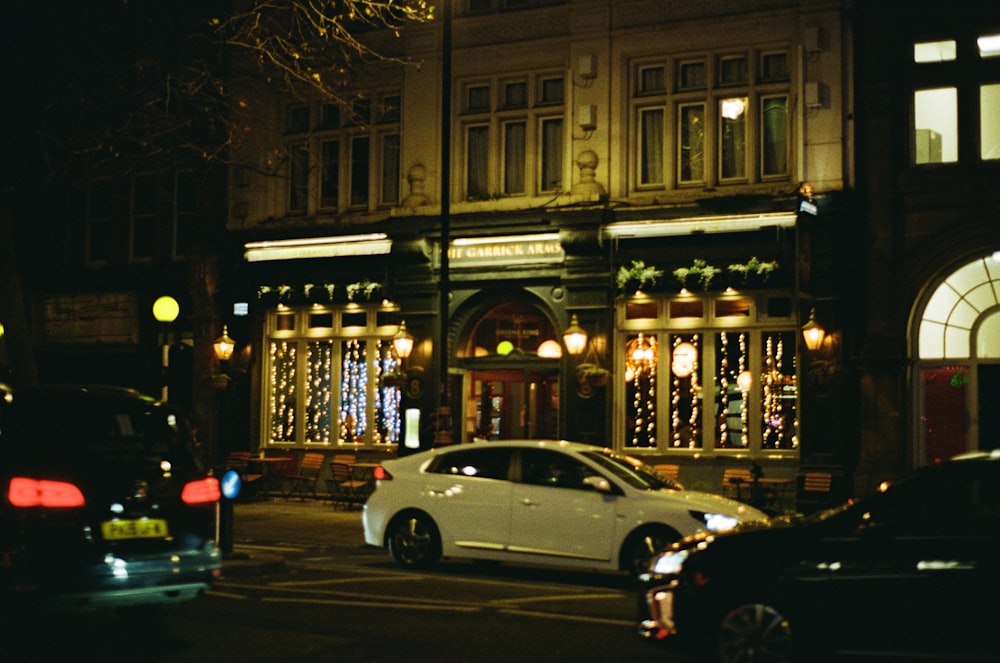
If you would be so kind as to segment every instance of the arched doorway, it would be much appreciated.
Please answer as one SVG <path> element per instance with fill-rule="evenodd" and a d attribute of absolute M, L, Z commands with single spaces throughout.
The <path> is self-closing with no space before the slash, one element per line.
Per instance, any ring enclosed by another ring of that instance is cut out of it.
<path fill-rule="evenodd" d="M 942 280 L 926 299 L 916 319 L 915 339 L 916 353 L 916 429 L 919 441 L 914 460 L 917 464 L 925 464 L 971 450 L 986 450 L 1000 447 L 1000 252 L 972 261 L 957 269 Z"/>
<path fill-rule="evenodd" d="M 464 439 L 482 438 L 487 440 L 553 438 L 558 436 L 559 406 L 559 379 L 562 350 L 551 319 L 537 307 L 529 303 L 511 302 L 488 308 L 472 321 L 457 348 L 456 363 L 463 371 Z"/>

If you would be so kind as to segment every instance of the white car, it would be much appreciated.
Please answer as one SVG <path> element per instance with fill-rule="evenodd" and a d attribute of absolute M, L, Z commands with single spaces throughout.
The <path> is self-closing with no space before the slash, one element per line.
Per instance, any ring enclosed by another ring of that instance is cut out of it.
<path fill-rule="evenodd" d="M 561 441 L 532 440 L 473 443 L 440 448 L 384 462 L 376 474 L 376 488 L 364 506 L 363 521 L 366 543 L 387 549 L 403 568 L 428 568 L 444 557 L 639 573 L 654 553 L 673 541 L 701 531 L 725 531 L 742 522 L 768 519 L 766 514 L 746 504 L 718 495 L 688 490 L 635 459 L 593 445 Z"/>

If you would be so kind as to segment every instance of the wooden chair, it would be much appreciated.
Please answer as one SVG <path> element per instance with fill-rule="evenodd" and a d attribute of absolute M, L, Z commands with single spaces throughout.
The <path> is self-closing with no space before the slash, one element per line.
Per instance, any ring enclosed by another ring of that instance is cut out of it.
<path fill-rule="evenodd" d="M 287 477 L 289 488 L 284 497 L 298 496 L 302 501 L 307 497 L 317 498 L 316 488 L 324 460 L 324 454 L 316 452 L 307 452 L 302 457 L 297 474 Z"/>
<path fill-rule="evenodd" d="M 803 486 L 803 490 L 807 492 L 830 493 L 832 482 L 832 474 L 827 472 L 808 472 L 804 474 Z"/>
<path fill-rule="evenodd" d="M 727 494 L 739 500 L 743 501 L 743 487 L 746 486 L 748 498 L 753 480 L 752 475 L 750 470 L 745 468 L 725 468 L 722 479 L 723 487 L 723 494 Z"/>
<path fill-rule="evenodd" d="M 675 464 L 657 464 L 653 466 L 657 472 L 670 479 L 677 481 L 679 476 L 679 465 Z"/>
<path fill-rule="evenodd" d="M 796 507 L 798 511 L 805 513 L 820 510 L 832 505 L 831 493 L 833 485 L 833 477 L 831 472 L 807 472 L 800 476 L 800 489 Z"/>
<path fill-rule="evenodd" d="M 362 504 L 366 498 L 367 481 L 355 478 L 352 468 L 357 458 L 352 454 L 336 454 L 330 463 L 331 473 L 331 478 L 326 480 L 334 509 L 338 504 L 342 504 L 351 509 L 355 504 Z"/>
<path fill-rule="evenodd" d="M 250 466 L 252 457 L 249 451 L 233 451 L 228 454 L 226 460 L 226 466 L 239 474 L 241 483 L 240 497 L 244 497 L 247 499 L 253 499 L 259 496 L 259 491 L 261 483 L 264 478 L 263 473 L 250 471 Z"/>

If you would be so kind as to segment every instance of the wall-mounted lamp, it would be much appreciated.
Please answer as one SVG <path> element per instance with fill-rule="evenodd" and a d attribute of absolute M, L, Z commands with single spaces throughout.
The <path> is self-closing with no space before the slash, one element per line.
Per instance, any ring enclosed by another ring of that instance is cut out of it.
<path fill-rule="evenodd" d="M 394 335 L 392 339 L 393 346 L 397 355 L 401 360 L 405 360 L 411 355 L 414 345 L 414 339 L 413 335 L 409 333 L 406 327 L 405 320 L 400 322 L 398 331 Z"/>
<path fill-rule="evenodd" d="M 217 338 L 213 343 L 213 348 L 216 358 L 221 362 L 229 361 L 235 349 L 235 342 L 232 338 L 228 336 L 228 327 L 224 324 L 222 335 Z"/>
<path fill-rule="evenodd" d="M 588 334 L 579 324 L 577 315 L 573 314 L 571 318 L 570 324 L 563 333 L 563 339 L 568 354 L 576 356 L 582 354 L 586 348 L 588 340 Z"/>
<path fill-rule="evenodd" d="M 802 332 L 806 346 L 809 351 L 817 351 L 822 347 L 826 332 L 824 328 L 815 320 L 815 307 L 811 308 L 809 319 L 802 328 Z"/>

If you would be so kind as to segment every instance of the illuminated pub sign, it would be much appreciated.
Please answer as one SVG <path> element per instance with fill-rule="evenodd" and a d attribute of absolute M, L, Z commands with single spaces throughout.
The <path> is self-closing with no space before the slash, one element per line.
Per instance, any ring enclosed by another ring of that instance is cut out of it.
<path fill-rule="evenodd" d="M 557 233 L 479 238 L 458 238 L 452 241 L 449 250 L 449 263 L 459 267 L 486 265 L 562 262 L 565 255 Z M 438 256 L 439 252 L 435 250 L 434 255 Z"/>

